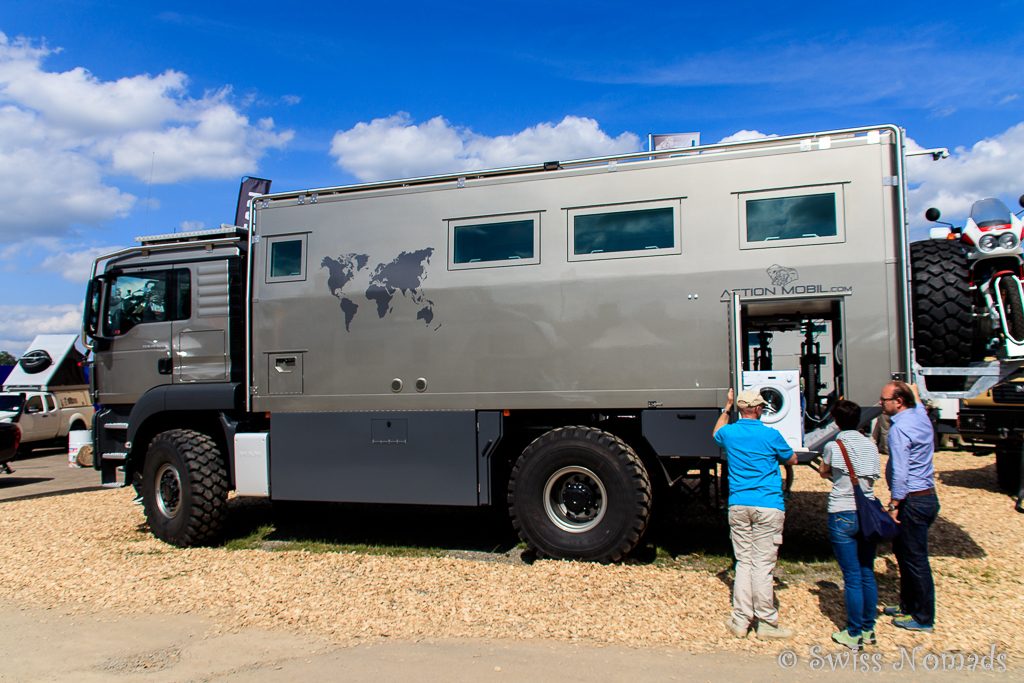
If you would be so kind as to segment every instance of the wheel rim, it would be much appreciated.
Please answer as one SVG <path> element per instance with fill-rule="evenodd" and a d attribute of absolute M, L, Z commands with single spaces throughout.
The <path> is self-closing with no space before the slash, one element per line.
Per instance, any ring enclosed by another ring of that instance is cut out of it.
<path fill-rule="evenodd" d="M 156 505 L 160 513 L 168 518 L 174 518 L 178 513 L 181 507 L 181 494 L 182 490 L 180 476 L 176 468 L 168 464 L 164 464 L 158 470 L 156 476 Z"/>
<path fill-rule="evenodd" d="M 548 479 L 543 492 L 544 510 L 550 521 L 559 528 L 570 533 L 583 533 L 592 529 L 599 524 L 605 515 L 607 496 L 605 486 L 599 477 L 591 470 L 580 466 L 569 466 L 557 470 Z"/>

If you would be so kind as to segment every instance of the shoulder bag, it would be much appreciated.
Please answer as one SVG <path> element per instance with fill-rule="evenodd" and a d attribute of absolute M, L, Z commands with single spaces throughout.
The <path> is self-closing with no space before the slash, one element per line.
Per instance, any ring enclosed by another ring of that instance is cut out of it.
<path fill-rule="evenodd" d="M 862 490 L 845 446 L 841 440 L 837 438 L 836 443 L 841 451 L 846 464 L 853 489 L 859 526 L 859 535 L 866 540 L 872 541 L 887 540 L 894 538 L 899 534 L 899 527 L 889 514 L 885 511 L 877 498 L 868 498 Z"/>

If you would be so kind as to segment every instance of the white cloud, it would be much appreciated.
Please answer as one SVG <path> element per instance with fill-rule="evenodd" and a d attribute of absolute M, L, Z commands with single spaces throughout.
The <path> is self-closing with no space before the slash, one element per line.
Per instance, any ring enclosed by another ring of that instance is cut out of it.
<path fill-rule="evenodd" d="M 775 134 L 766 134 L 756 130 L 751 130 L 743 129 L 725 137 L 720 140 L 721 143 L 737 142 L 768 138 L 779 137 Z"/>
<path fill-rule="evenodd" d="M 91 224 L 126 215 L 136 201 L 134 196 L 104 183 L 101 166 L 88 155 L 69 150 L 53 150 L 45 146 L 5 149 L 0 140 L 0 186 L 8 189 L 6 205 L 0 213 L 0 237 L 19 241 L 30 235 L 61 234 L 72 224 Z"/>
<path fill-rule="evenodd" d="M 114 252 L 122 247 L 106 246 L 95 246 L 91 247 L 83 247 L 70 251 L 64 250 L 55 252 L 43 259 L 40 265 L 40 269 L 61 275 L 66 280 L 77 283 L 85 283 L 89 278 L 93 261 L 102 254 Z"/>
<path fill-rule="evenodd" d="M 187 232 L 203 230 L 206 228 L 206 222 L 194 220 L 184 220 L 179 225 L 180 232 Z"/>
<path fill-rule="evenodd" d="M 914 238 L 923 237 L 929 224 L 922 216 L 928 207 L 940 208 L 944 219 L 961 226 L 974 201 L 987 197 L 1001 197 L 1011 208 L 1018 209 L 1017 199 L 1024 191 L 1024 121 L 995 136 L 981 140 L 969 148 L 961 147 L 952 150 L 949 158 L 935 162 L 930 155 L 908 157 L 907 173 L 911 188 L 909 192 L 910 220 Z M 908 151 L 922 149 L 915 141 L 908 140 Z"/>
<path fill-rule="evenodd" d="M 257 167 L 259 158 L 269 149 L 282 147 L 293 138 L 293 131 L 274 133 L 272 119 L 261 119 L 256 126 L 250 125 L 249 120 L 227 104 L 218 104 L 198 111 L 192 123 L 168 127 L 158 131 L 139 131 L 128 133 L 101 145 L 101 149 L 109 151 L 114 170 L 158 183 L 172 183 L 188 178 L 220 178 L 240 176 Z"/>
<path fill-rule="evenodd" d="M 5 350 L 17 356 L 25 352 L 29 343 L 39 334 L 76 333 L 80 331 L 83 307 L 83 303 L 73 304 L 39 305 L 0 305 L 0 328 L 3 332 L 0 341 L 0 350 Z"/>
<path fill-rule="evenodd" d="M 44 61 L 58 51 L 22 38 L 10 39 L 0 31 L 0 186 L 8 188 L 8 204 L 0 215 L 0 239 L 15 240 L 30 234 L 60 234 L 80 225 L 93 225 L 127 215 L 138 202 L 134 196 L 118 188 L 107 178 L 113 174 L 129 174 L 144 182 L 167 183 L 196 178 L 233 178 L 256 171 L 260 160 L 268 150 L 283 147 L 294 137 L 291 130 L 276 130 L 272 118 L 253 122 L 231 103 L 229 87 L 196 99 L 187 95 L 188 76 L 172 69 L 157 75 L 141 74 L 104 82 L 80 66 L 62 72 L 46 70 Z"/>
<path fill-rule="evenodd" d="M 439 116 L 417 125 L 407 113 L 401 112 L 391 116 L 358 123 L 348 130 L 336 132 L 330 150 L 339 166 L 364 181 L 503 167 L 638 151 L 641 139 L 633 133 L 625 132 L 614 138 L 602 131 L 595 119 L 567 116 L 556 124 L 544 122 L 511 135 L 490 137 L 478 134 L 467 128 L 454 126 Z"/>

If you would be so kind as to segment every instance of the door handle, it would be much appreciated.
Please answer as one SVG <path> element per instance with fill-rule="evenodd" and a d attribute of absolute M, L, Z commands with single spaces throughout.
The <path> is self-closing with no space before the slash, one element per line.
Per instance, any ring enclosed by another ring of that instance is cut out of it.
<path fill-rule="evenodd" d="M 158 370 L 159 374 L 171 374 L 173 367 L 173 363 L 171 358 L 162 358 L 157 360 Z"/>

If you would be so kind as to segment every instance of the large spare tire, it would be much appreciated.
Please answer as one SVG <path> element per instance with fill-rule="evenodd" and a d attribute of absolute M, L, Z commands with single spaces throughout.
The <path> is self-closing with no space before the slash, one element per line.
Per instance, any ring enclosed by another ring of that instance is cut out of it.
<path fill-rule="evenodd" d="M 972 293 L 969 287 L 969 268 L 966 252 L 959 242 L 952 240 L 927 240 L 910 244 L 912 309 L 914 326 L 914 343 L 917 362 L 924 367 L 957 367 L 967 365 L 973 358 L 977 346 L 972 307 Z M 927 384 L 931 390 L 958 390 L 963 388 L 963 379 L 934 377 Z"/>

